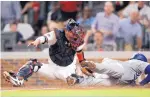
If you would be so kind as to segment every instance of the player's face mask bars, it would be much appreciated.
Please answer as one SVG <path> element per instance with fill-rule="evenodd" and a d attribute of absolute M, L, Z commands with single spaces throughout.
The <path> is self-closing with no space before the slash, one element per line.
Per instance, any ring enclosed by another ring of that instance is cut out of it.
<path fill-rule="evenodd" d="M 69 40 L 70 44 L 71 43 L 72 48 L 76 50 L 77 48 L 78 47 L 84 43 L 84 33 L 81 27 L 79 26 L 74 26 L 74 28 L 70 31 L 69 32 L 69 38 L 68 36 Z"/>

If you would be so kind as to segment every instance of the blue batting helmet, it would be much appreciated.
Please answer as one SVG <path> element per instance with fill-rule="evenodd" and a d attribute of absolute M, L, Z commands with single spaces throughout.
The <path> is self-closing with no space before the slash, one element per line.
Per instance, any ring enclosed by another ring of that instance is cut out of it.
<path fill-rule="evenodd" d="M 135 59 L 140 60 L 146 62 L 147 62 L 147 57 L 146 59 L 145 55 L 138 53 L 134 55 L 131 59 Z"/>

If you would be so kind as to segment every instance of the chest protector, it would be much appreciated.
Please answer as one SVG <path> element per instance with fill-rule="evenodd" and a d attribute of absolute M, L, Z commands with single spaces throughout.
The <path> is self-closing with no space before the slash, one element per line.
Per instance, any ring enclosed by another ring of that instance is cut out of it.
<path fill-rule="evenodd" d="M 55 32 L 57 41 L 56 42 L 55 44 L 50 46 L 49 51 L 49 55 L 52 61 L 56 64 L 60 66 L 67 66 L 71 64 L 73 62 L 75 54 L 76 53 L 75 50 L 72 49 L 69 42 L 65 36 L 65 32 L 62 30 L 56 30 Z"/>

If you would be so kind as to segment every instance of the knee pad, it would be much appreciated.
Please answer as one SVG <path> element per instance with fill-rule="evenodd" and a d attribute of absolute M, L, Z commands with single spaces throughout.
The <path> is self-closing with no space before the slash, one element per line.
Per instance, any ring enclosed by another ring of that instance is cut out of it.
<path fill-rule="evenodd" d="M 20 77 L 25 78 L 23 79 L 27 81 L 27 79 L 29 76 L 30 75 L 31 76 L 33 72 L 30 66 L 26 65 L 26 66 L 21 67 L 18 72 L 17 75 L 17 77 Z"/>
<path fill-rule="evenodd" d="M 38 72 L 38 70 L 42 67 L 38 65 L 34 65 L 33 68 L 33 72 Z"/>
<path fill-rule="evenodd" d="M 34 72 L 38 72 L 39 68 L 40 69 L 42 65 L 43 64 L 39 62 L 35 59 L 30 59 L 27 63 L 20 68 L 17 74 L 17 76 L 22 77 L 25 79 L 23 80 L 27 80 L 27 78 L 31 76 L 33 73 Z"/>

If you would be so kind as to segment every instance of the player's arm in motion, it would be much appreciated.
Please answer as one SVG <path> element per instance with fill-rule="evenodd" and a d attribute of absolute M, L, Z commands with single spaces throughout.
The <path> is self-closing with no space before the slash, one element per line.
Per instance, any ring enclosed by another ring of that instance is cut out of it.
<path fill-rule="evenodd" d="M 57 40 L 56 37 L 55 32 L 53 31 L 50 32 L 44 35 L 39 37 L 34 41 L 29 44 L 30 45 L 32 45 L 36 47 L 40 44 L 49 43 L 47 44 L 51 45 L 55 44 Z"/>
<path fill-rule="evenodd" d="M 83 49 L 76 51 L 78 53 L 76 53 L 79 63 L 80 63 L 85 60 L 84 56 L 84 52 L 81 50 Z M 81 70 L 81 65 L 77 64 L 75 65 L 77 65 L 76 68 L 77 66 L 76 70 L 76 74 L 80 75 L 84 75 L 83 74 Z M 81 46 L 80 45 L 80 47 L 81 47 Z"/>
<path fill-rule="evenodd" d="M 95 64 L 91 61 L 87 61 L 84 56 L 84 53 L 82 49 L 83 48 L 85 44 L 84 44 L 80 46 L 79 46 L 76 51 L 77 51 L 77 55 L 80 65 L 81 69 L 80 67 L 81 70 L 79 70 L 83 72 L 82 73 L 88 76 L 93 76 L 93 72 L 95 68 Z"/>
<path fill-rule="evenodd" d="M 149 83 L 150 81 L 150 64 L 145 68 L 145 72 L 143 72 L 147 75 L 146 78 L 143 79 L 140 83 L 140 85 L 144 85 Z"/>

